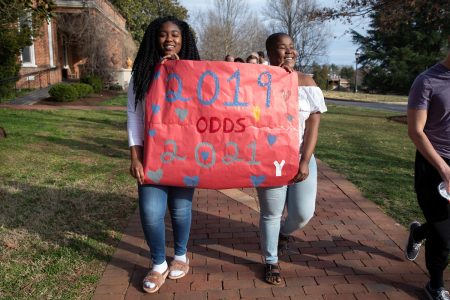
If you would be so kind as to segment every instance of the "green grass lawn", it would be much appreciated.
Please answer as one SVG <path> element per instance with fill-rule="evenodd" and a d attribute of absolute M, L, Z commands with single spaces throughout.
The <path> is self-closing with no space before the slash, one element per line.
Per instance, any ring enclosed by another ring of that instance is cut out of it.
<path fill-rule="evenodd" d="M 408 138 L 406 125 L 388 120 L 387 117 L 396 115 L 395 113 L 366 109 L 342 106 L 328 105 L 329 111 L 322 115 L 318 145 L 316 151 L 317 157 L 339 172 L 343 174 L 360 189 L 365 196 L 375 202 L 389 215 L 405 226 L 412 220 L 422 215 L 417 203 L 413 187 L 414 163 L 415 147 Z"/>
<path fill-rule="evenodd" d="M 407 96 L 390 95 L 370 94 L 358 92 L 358 93 L 349 92 L 331 91 L 327 91 L 323 90 L 325 97 L 342 100 L 351 100 L 368 102 L 401 103 L 407 103 Z"/>
<path fill-rule="evenodd" d="M 126 112 L 61 110 L 53 111 L 27 111 L 0 109 L 0 126 L 7 131 L 8 137 L 0 140 L 0 299 L 86 299 L 90 298 L 107 262 L 113 253 L 129 215 L 136 207 L 135 185 L 128 173 L 128 153 L 125 126 Z"/>
<path fill-rule="evenodd" d="M 8 132 L 8 137 L 0 140 L 0 299 L 87 299 L 91 296 L 107 262 L 113 253 L 130 214 L 136 208 L 136 191 L 134 182 L 128 174 L 128 153 L 126 137 L 126 113 L 116 111 L 91 111 L 71 110 L 33 111 L 0 109 L 0 126 Z M 359 187 L 366 196 L 381 206 L 383 210 L 403 225 L 421 215 L 413 191 L 413 166 L 414 148 L 407 136 L 406 125 L 387 120 L 394 114 L 373 110 L 329 105 L 329 111 L 323 115 L 316 155 L 320 159 L 345 176 Z"/>
<path fill-rule="evenodd" d="M 127 104 L 127 95 L 128 94 L 124 93 L 107 100 L 103 101 L 98 103 L 99 106 L 126 106 Z"/>

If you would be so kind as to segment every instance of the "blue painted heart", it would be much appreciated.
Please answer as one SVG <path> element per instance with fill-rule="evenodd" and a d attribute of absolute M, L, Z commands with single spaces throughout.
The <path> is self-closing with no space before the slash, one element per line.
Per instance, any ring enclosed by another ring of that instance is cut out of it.
<path fill-rule="evenodd" d="M 151 109 L 153 113 L 154 114 L 158 113 L 160 110 L 160 106 L 157 104 L 152 104 L 151 107 Z"/>
<path fill-rule="evenodd" d="M 288 114 L 287 117 L 288 121 L 292 121 L 294 118 L 292 115 Z"/>
<path fill-rule="evenodd" d="M 154 182 L 157 183 L 159 183 L 163 175 L 163 173 L 162 169 L 157 169 L 159 170 L 153 171 L 149 170 L 147 173 L 148 178 Z"/>
<path fill-rule="evenodd" d="M 156 130 L 154 129 L 149 129 L 148 132 L 149 136 L 154 137 L 156 134 Z"/>
<path fill-rule="evenodd" d="M 256 176 L 252 175 L 251 177 L 250 175 L 250 178 L 252 182 L 254 187 L 258 187 L 260 185 L 264 182 L 266 177 L 264 175 Z"/>
<path fill-rule="evenodd" d="M 194 187 L 198 186 L 199 180 L 199 176 L 184 176 L 183 181 L 184 182 L 186 186 L 193 187 Z"/>
<path fill-rule="evenodd" d="M 154 74 L 154 75 L 153 79 L 156 80 L 159 78 L 160 74 L 159 70 L 158 72 L 157 70 Z"/>
<path fill-rule="evenodd" d="M 276 141 L 277 140 L 277 136 L 273 135 L 271 135 L 269 134 L 267 138 L 267 142 L 268 140 L 269 145 L 273 145 Z"/>
<path fill-rule="evenodd" d="M 205 162 L 207 160 L 209 156 L 209 152 L 203 151 L 202 150 L 201 155 L 202 158 Z"/>
<path fill-rule="evenodd" d="M 186 118 L 188 113 L 188 110 L 186 109 L 176 108 L 175 111 L 176 114 L 180 120 L 181 121 L 183 122 Z"/>

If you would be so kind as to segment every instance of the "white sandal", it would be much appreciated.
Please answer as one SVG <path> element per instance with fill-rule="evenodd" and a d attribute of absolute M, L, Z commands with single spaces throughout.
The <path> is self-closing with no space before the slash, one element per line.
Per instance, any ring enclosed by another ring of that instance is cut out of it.
<path fill-rule="evenodd" d="M 187 275 L 187 274 L 189 270 L 189 260 L 188 257 L 186 262 L 184 262 L 177 260 L 172 260 L 170 264 L 168 277 L 171 279 L 179 279 Z M 175 276 L 173 276 L 169 274 L 173 271 L 180 271 L 183 272 L 179 275 Z"/>
<path fill-rule="evenodd" d="M 157 292 L 164 283 L 166 278 L 167 277 L 169 273 L 169 269 L 165 269 L 167 270 L 162 274 L 152 270 L 150 271 L 149 272 L 143 280 L 143 290 L 148 293 L 153 293 Z M 147 281 L 156 285 L 152 288 L 147 288 L 145 284 Z"/>

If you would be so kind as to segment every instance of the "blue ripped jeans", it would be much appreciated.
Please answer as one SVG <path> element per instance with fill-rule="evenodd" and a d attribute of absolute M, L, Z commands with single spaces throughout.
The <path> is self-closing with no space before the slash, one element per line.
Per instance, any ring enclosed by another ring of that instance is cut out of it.
<path fill-rule="evenodd" d="M 147 243 L 150 249 L 152 264 L 161 264 L 166 260 L 165 247 L 165 224 L 164 220 L 168 204 L 171 218 L 174 238 L 174 251 L 175 255 L 184 255 L 187 251 L 187 243 L 189 238 L 192 215 L 192 201 L 194 188 L 187 188 L 167 186 L 149 185 L 138 185 L 140 217 L 142 226 Z"/>
<path fill-rule="evenodd" d="M 257 188 L 257 190 L 260 206 L 260 220 L 261 242 L 262 251 L 265 258 L 265 263 L 276 264 L 278 261 L 278 243 L 279 233 L 287 235 L 305 226 L 314 215 L 317 190 L 317 167 L 315 157 L 312 155 L 309 165 L 309 175 L 304 181 L 286 186 L 267 188 Z M 287 218 L 282 222 L 281 220 L 285 206 L 287 209 Z"/>

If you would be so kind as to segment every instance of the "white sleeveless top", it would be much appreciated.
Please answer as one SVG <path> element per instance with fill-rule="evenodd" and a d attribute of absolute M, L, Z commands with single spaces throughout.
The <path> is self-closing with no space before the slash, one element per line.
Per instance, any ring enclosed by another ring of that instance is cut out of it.
<path fill-rule="evenodd" d="M 300 145 L 300 152 L 301 152 L 306 121 L 309 117 L 311 113 L 315 113 L 319 112 L 322 113 L 327 111 L 327 109 L 322 91 L 319 87 L 315 86 L 298 86 L 299 110 L 299 123 Z"/>

